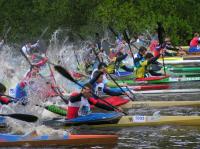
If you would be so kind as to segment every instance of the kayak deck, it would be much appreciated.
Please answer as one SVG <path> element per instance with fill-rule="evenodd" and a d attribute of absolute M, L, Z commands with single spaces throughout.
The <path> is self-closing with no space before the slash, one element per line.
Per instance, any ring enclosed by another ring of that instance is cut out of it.
<path fill-rule="evenodd" d="M 113 124 L 109 124 L 95 125 L 90 126 L 94 128 L 109 127 L 125 127 L 142 126 L 151 126 L 168 125 L 173 125 L 190 126 L 200 126 L 200 116 L 143 116 L 137 115 L 135 116 L 125 116 L 121 117 L 121 118 L 117 123 Z"/>

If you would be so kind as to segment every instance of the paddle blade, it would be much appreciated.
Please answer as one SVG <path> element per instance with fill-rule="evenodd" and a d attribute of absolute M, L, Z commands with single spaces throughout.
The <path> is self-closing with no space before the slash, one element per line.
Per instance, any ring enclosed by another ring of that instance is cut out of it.
<path fill-rule="evenodd" d="M 157 22 L 158 27 L 157 30 L 158 34 L 159 44 L 162 45 L 164 41 L 164 34 L 165 32 L 161 22 Z"/>
<path fill-rule="evenodd" d="M 129 34 L 127 30 L 124 30 L 123 34 L 124 36 L 124 38 L 129 45 L 130 43 L 130 39 Z"/>
<path fill-rule="evenodd" d="M 16 119 L 28 122 L 34 122 L 38 120 L 38 117 L 37 117 L 33 115 L 24 114 L 20 114 L 16 113 L 17 114 L 0 114 L 0 116 L 6 116 Z"/>
<path fill-rule="evenodd" d="M 118 38 L 118 35 L 111 26 L 108 26 L 108 28 L 114 35 L 114 36 Z"/>
<path fill-rule="evenodd" d="M 74 79 L 67 70 L 62 67 L 58 65 L 57 65 L 53 67 L 55 68 L 55 70 L 61 74 L 61 75 L 65 77 L 71 81 L 76 83 L 76 81 Z"/>

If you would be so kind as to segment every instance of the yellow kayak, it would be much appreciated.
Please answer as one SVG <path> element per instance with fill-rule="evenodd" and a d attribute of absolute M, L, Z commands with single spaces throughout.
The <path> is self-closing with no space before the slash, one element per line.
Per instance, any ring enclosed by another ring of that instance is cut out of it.
<path fill-rule="evenodd" d="M 122 116 L 116 123 L 108 124 L 90 125 L 90 126 L 94 128 L 98 128 L 105 127 L 105 128 L 110 127 L 125 127 L 142 126 L 151 126 L 168 125 L 173 125 L 190 126 L 200 126 L 200 116 L 150 116 L 137 115 L 133 116 Z"/>
<path fill-rule="evenodd" d="M 165 107 L 180 106 L 200 106 L 200 101 L 130 101 L 127 103 L 119 106 L 124 109 L 138 108 L 142 108 L 146 107 L 146 108 L 150 107 L 154 107 L 159 108 Z"/>

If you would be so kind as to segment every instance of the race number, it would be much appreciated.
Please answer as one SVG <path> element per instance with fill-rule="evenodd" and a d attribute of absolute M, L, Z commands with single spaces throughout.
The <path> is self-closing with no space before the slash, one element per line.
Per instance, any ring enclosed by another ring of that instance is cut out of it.
<path fill-rule="evenodd" d="M 146 120 L 146 116 L 136 115 L 138 116 L 133 116 L 133 122 L 140 123 L 141 122 L 145 122 Z"/>

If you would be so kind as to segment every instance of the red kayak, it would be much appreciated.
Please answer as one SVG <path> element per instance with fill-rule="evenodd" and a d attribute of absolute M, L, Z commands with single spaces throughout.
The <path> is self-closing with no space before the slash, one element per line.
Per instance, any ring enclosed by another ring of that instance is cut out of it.
<path fill-rule="evenodd" d="M 169 75 L 164 75 L 166 76 L 154 76 L 143 78 L 136 78 L 135 81 L 147 81 L 160 80 L 167 78 L 169 78 Z"/>
<path fill-rule="evenodd" d="M 139 86 L 129 86 L 129 88 L 136 91 L 149 90 L 156 90 L 165 89 L 169 89 L 170 87 L 170 85 L 143 85 Z"/>

